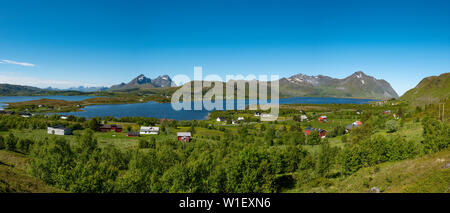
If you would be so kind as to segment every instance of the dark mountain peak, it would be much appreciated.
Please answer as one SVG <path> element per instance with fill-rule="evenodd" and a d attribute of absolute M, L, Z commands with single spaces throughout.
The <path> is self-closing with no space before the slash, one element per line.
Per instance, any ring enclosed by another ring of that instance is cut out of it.
<path fill-rule="evenodd" d="M 127 84 L 123 83 L 116 85 L 111 86 L 110 90 L 121 90 L 128 89 L 145 88 L 166 87 L 176 86 L 168 75 L 161 75 L 154 79 L 147 78 L 144 74 L 140 74 L 128 83 Z"/>
<path fill-rule="evenodd" d="M 140 74 L 129 83 L 130 84 L 136 85 L 147 84 L 151 83 L 151 79 L 146 77 L 144 74 Z"/>
<path fill-rule="evenodd" d="M 359 79 L 370 77 L 372 76 L 369 76 L 362 71 L 358 71 L 356 72 L 355 72 L 351 75 L 348 77 L 355 78 L 361 78 Z"/>
<path fill-rule="evenodd" d="M 171 78 L 167 75 L 161 75 L 163 76 L 158 76 L 158 77 L 152 80 L 152 84 L 156 87 L 167 87 L 174 86 Z"/>
<path fill-rule="evenodd" d="M 328 83 L 330 81 L 334 79 L 330 77 L 322 75 L 312 76 L 305 75 L 301 73 L 300 73 L 287 78 L 288 81 L 292 83 L 299 84 L 308 85 L 317 86 Z"/>

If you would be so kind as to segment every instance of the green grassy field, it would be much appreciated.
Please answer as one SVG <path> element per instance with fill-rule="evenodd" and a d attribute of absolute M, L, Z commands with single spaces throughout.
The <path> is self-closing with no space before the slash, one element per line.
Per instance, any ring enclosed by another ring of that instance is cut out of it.
<path fill-rule="evenodd" d="M 230 136 L 243 145 L 250 139 L 258 146 L 268 150 L 282 150 L 291 145 L 291 137 L 296 135 L 294 131 L 302 131 L 308 126 L 324 129 L 328 131 L 326 139 L 332 147 L 347 148 L 349 134 L 341 133 L 334 137 L 331 133 L 336 127 L 350 124 L 356 121 L 363 121 L 374 127 L 372 136 L 382 136 L 387 139 L 400 138 L 414 142 L 419 148 L 424 139 L 422 125 L 420 121 L 426 114 L 422 113 L 416 113 L 410 108 L 401 119 L 397 121 L 398 129 L 390 134 L 384 124 L 390 120 L 395 120 L 391 114 L 383 115 L 382 111 L 390 109 L 395 114 L 404 105 L 388 104 L 382 106 L 345 104 L 301 105 L 282 105 L 279 119 L 274 122 L 262 122 L 256 121 L 252 111 L 235 111 L 213 112 L 209 120 L 201 121 L 195 121 L 195 130 L 193 134 L 193 143 L 213 145 L 228 140 L 223 140 Z M 311 181 L 284 188 L 280 192 L 368 192 L 371 187 L 378 187 L 381 192 L 448 192 L 450 174 L 448 169 L 441 169 L 445 164 L 449 163 L 450 149 L 429 155 L 418 154 L 416 159 L 382 163 L 377 165 L 360 169 L 355 173 L 344 175 L 338 162 L 328 176 L 311 176 Z M 140 125 L 134 121 L 102 120 L 110 124 L 119 124 L 123 126 L 123 132 L 95 132 L 93 136 L 97 140 L 99 148 L 113 146 L 122 151 L 133 150 L 139 150 L 143 152 L 156 151 L 149 148 L 139 148 L 139 140 L 151 141 L 150 138 L 155 138 L 158 143 L 169 144 L 176 140 L 178 132 L 188 132 L 192 131 L 191 123 L 184 123 L 180 121 L 175 125 L 166 124 L 165 130 L 158 135 L 141 135 L 141 137 L 127 137 L 128 129 L 138 132 Z M 60 192 L 29 174 L 29 156 L 14 152 L 0 150 L 0 191 L 7 192 Z M 60 136 L 47 134 L 47 130 L 30 127 L 11 128 L 7 131 L 0 131 L 0 136 L 6 139 L 11 132 L 19 139 L 27 138 L 36 141 L 45 141 L 51 138 L 63 138 L 72 144 L 78 144 L 80 140 L 80 135 L 85 133 L 85 130 L 75 130 L 72 135 Z M 225 122 L 217 122 L 214 116 L 223 114 L 229 118 L 245 117 L 245 125 L 236 125 Z M 320 154 L 321 145 L 311 145 L 304 140 L 300 145 L 315 158 Z M 306 111 L 309 121 L 295 122 L 295 116 L 301 116 L 300 109 Z M 275 136 L 271 145 L 266 144 L 266 135 L 273 128 Z M 290 176 L 299 180 L 302 171 L 276 174 Z M 322 115 L 328 116 L 328 122 L 319 122 L 317 118 Z M 23 118 L 17 117 L 20 122 L 31 122 Z M 356 109 L 361 109 L 365 114 L 356 114 Z M 88 128 L 87 122 L 81 122 L 84 128 Z M 246 139 L 242 140 L 243 127 Z M 369 115 L 370 119 L 363 120 L 365 115 Z M 79 121 L 70 121 L 70 125 Z M 155 125 L 162 127 L 162 123 Z M 237 153 L 241 150 L 233 150 Z M 120 171 L 121 175 L 126 171 Z M 298 130 L 299 125 L 302 130 Z"/>
<path fill-rule="evenodd" d="M 342 193 L 367 193 L 373 187 L 379 188 L 380 192 L 393 193 L 450 193 L 450 168 L 445 168 L 450 162 L 450 150 L 448 149 L 443 151 L 418 158 L 410 160 L 406 160 L 397 162 L 390 162 L 379 164 L 375 166 L 364 168 L 349 177 L 342 178 L 330 179 L 324 185 L 297 188 L 285 192 L 293 192 Z"/>
<path fill-rule="evenodd" d="M 25 193 L 23 192 L 36 193 L 60 193 L 65 191 L 53 187 L 46 184 L 42 181 L 37 178 L 31 176 L 28 171 L 28 158 L 20 153 L 6 151 L 4 150 L 0 150 L 0 192 L 18 192 Z"/>

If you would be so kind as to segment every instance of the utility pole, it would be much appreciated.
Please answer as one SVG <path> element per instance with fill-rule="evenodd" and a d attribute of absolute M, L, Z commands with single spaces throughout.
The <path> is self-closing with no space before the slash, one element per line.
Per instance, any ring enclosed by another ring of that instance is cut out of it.
<path fill-rule="evenodd" d="M 445 123 L 445 113 L 444 115 L 445 111 L 445 103 L 443 103 L 442 117 L 442 119 Z"/>
<path fill-rule="evenodd" d="M 438 120 L 442 119 L 441 118 L 440 114 L 441 110 L 440 108 L 441 104 L 442 103 L 438 103 Z"/>

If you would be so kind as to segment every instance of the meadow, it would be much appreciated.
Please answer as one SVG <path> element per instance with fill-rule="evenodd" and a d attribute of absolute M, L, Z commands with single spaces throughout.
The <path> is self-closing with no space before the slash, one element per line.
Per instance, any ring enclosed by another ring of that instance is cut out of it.
<path fill-rule="evenodd" d="M 443 168 L 449 161 L 449 122 L 435 120 L 435 106 L 413 107 L 401 102 L 392 101 L 384 104 L 330 104 L 312 105 L 298 104 L 282 105 L 278 121 L 262 122 L 249 110 L 211 112 L 208 120 L 196 121 L 181 121 L 134 117 L 130 118 L 114 118 L 110 117 L 86 119 L 73 116 L 63 120 L 57 115 L 26 118 L 14 115 L 0 115 L 0 171 L 3 191 L 44 192 L 66 191 L 71 192 L 368 192 L 374 187 L 383 192 L 448 192 L 448 168 Z M 158 126 L 161 130 L 159 135 L 126 136 L 129 131 L 138 131 L 141 126 Z M 73 128 L 73 135 L 47 135 L 46 126 L 61 125 Z M 122 125 L 124 132 L 97 132 L 101 123 Z M 177 140 L 177 132 L 192 132 L 192 141 L 183 143 Z M 327 130 L 326 137 L 320 138 L 317 132 L 305 134 L 307 126 Z M 346 131 L 345 126 L 359 120 L 362 125 Z M 299 121 L 301 115 L 307 115 L 308 121 Z M 328 121 L 319 121 L 318 117 L 326 115 Z M 216 117 L 223 117 L 227 121 L 217 122 Z M 245 119 L 238 121 L 239 116 Z"/>

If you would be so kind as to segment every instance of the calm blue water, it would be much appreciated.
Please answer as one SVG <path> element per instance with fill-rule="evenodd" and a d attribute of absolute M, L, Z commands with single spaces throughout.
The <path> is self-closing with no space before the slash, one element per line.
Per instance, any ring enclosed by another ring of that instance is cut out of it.
<path fill-rule="evenodd" d="M 204 110 L 191 110 L 189 111 L 185 110 L 177 111 L 173 109 L 170 103 L 166 103 L 146 102 L 148 103 L 128 104 L 104 105 L 94 105 L 85 107 L 83 112 L 62 113 L 66 115 L 73 115 L 83 117 L 102 117 L 106 116 L 121 117 L 130 117 L 134 116 L 145 117 L 164 118 L 180 120 L 200 120 L 207 119 L 208 113 L 211 111 Z M 297 97 L 293 98 L 286 98 L 278 100 L 280 104 L 297 104 L 301 103 L 308 104 L 366 104 L 370 101 L 377 101 L 373 99 L 358 99 L 336 98 L 306 97 Z M 255 100 L 239 100 L 234 102 L 235 108 L 238 103 L 244 106 L 249 104 L 256 104 Z"/>
<path fill-rule="evenodd" d="M 6 103 L 15 102 L 19 102 L 35 100 L 44 99 L 55 99 L 60 100 L 75 101 L 79 101 L 91 98 L 94 98 L 98 96 L 0 96 L 0 109 L 4 109 L 2 108 L 8 104 Z"/>

